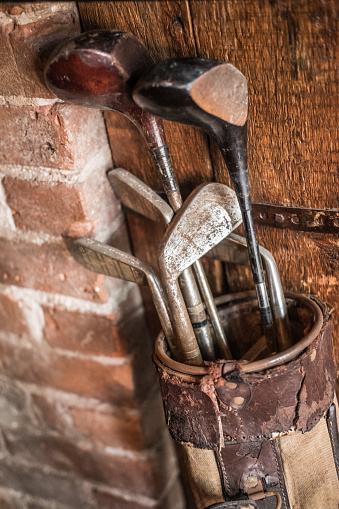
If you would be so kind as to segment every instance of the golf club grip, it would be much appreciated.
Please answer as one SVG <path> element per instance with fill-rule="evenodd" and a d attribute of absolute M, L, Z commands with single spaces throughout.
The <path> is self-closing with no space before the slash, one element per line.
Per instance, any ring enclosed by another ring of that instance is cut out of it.
<path fill-rule="evenodd" d="M 154 148 L 150 148 L 150 152 L 152 157 L 154 161 L 166 195 L 175 213 L 179 209 L 182 204 L 182 200 L 180 191 L 177 179 L 173 169 L 171 158 L 169 153 L 169 149 L 167 144 Z"/>

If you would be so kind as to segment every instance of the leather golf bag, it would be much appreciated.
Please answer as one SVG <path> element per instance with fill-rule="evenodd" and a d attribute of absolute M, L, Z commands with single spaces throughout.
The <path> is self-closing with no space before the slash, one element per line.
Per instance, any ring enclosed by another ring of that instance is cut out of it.
<path fill-rule="evenodd" d="M 272 509 L 339 509 L 339 464 L 338 409 L 335 397 L 336 366 L 334 361 L 331 328 L 331 308 L 316 297 L 296 294 L 286 294 L 294 345 L 285 351 L 258 361 L 218 361 L 203 367 L 184 365 L 171 359 L 163 335 L 157 338 L 154 359 L 161 387 L 167 424 L 172 437 L 179 443 L 186 468 L 192 497 L 196 509 L 239 509 L 243 508 Z M 234 357 L 240 358 L 261 336 L 260 319 L 253 291 L 224 297 L 220 313 Z"/>

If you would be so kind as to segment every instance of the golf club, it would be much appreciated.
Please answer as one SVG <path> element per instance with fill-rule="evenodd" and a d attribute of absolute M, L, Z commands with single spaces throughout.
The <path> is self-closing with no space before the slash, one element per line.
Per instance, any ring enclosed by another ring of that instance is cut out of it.
<path fill-rule="evenodd" d="M 190 358 L 191 364 L 198 364 L 198 354 L 195 349 L 194 344 L 195 337 L 178 283 L 179 275 L 235 229 L 241 222 L 241 212 L 234 191 L 221 184 L 211 183 L 201 185 L 192 192 L 172 221 L 165 234 L 159 257 L 159 266 L 163 283 L 172 317 L 174 330 L 180 342 L 184 341 L 188 344 L 192 344 Z M 225 358 L 232 358 L 228 345 L 218 344 Z"/>
<path fill-rule="evenodd" d="M 169 205 L 156 193 L 152 189 L 139 179 L 126 170 L 119 168 L 108 171 L 108 177 L 112 185 L 124 205 L 153 221 L 162 222 L 167 227 L 173 216 L 173 212 Z M 279 351 L 283 351 L 293 345 L 290 325 L 287 312 L 287 308 L 283 290 L 279 274 L 274 257 L 269 251 L 261 246 L 259 246 L 263 264 L 266 271 L 268 282 L 268 289 L 270 297 L 274 321 L 277 341 Z M 247 247 L 246 239 L 236 234 L 232 233 L 211 250 L 205 256 L 225 262 L 243 265 L 249 265 L 249 257 Z"/>
<path fill-rule="evenodd" d="M 124 205 L 134 211 L 152 220 L 163 224 L 167 228 L 174 215 L 173 211 L 170 206 L 149 187 L 139 179 L 126 170 L 121 168 L 109 170 L 108 177 L 110 182 L 114 190 Z M 190 287 L 189 291 L 185 293 L 184 298 L 186 306 L 199 346 L 203 359 L 209 361 L 214 360 L 216 356 L 213 343 L 210 339 L 209 326 L 204 306 L 201 301 L 199 291 L 196 285 L 192 270 L 188 268 L 179 276 L 179 282 L 183 295 L 188 283 Z"/>
<path fill-rule="evenodd" d="M 285 350 L 293 345 L 293 341 L 291 331 L 284 294 L 277 266 L 273 255 L 266 249 L 259 245 L 259 250 L 267 277 L 268 283 L 268 289 L 270 297 L 275 328 L 278 350 L 281 351 Z M 250 265 L 246 239 L 236 234 L 232 233 L 206 254 L 206 256 L 226 262 L 243 265 Z"/>
<path fill-rule="evenodd" d="M 73 257 L 80 263 L 88 269 L 94 272 L 123 280 L 132 282 L 142 286 L 149 286 L 160 321 L 171 351 L 174 357 L 178 360 L 182 359 L 184 356 L 180 346 L 176 344 L 165 295 L 161 284 L 153 269 L 133 256 L 118 249 L 90 238 L 80 238 L 70 244 L 69 249 Z"/>
<path fill-rule="evenodd" d="M 253 278 L 258 298 L 260 314 L 265 335 L 272 350 L 276 348 L 275 344 L 272 315 L 269 303 L 252 214 L 247 161 L 247 133 L 248 95 L 246 79 L 241 72 L 231 65 L 223 62 L 194 58 L 168 60 L 158 63 L 145 73 L 134 88 L 133 97 L 136 103 L 146 111 L 163 118 L 197 127 L 216 139 L 225 161 L 240 204 L 247 241 Z"/>
<path fill-rule="evenodd" d="M 103 110 L 111 110 L 120 112 L 133 122 L 143 135 L 156 165 L 158 173 L 166 194 L 175 213 L 182 205 L 182 200 L 177 180 L 173 168 L 166 141 L 162 120 L 140 109 L 132 99 L 132 88 L 146 69 L 152 66 L 153 61 L 151 56 L 143 44 L 131 33 L 121 30 L 97 30 L 81 34 L 58 47 L 51 54 L 45 67 L 45 80 L 48 87 L 53 93 L 66 102 Z M 198 281 L 216 335 L 222 336 L 223 332 L 217 317 L 215 305 L 210 293 L 204 293 L 208 283 L 205 275 L 200 265 L 197 272 L 199 276 Z M 185 298 L 192 289 L 191 282 L 187 281 L 183 288 Z M 199 293 L 192 297 L 196 302 L 200 297 Z M 211 349 L 213 345 L 210 337 Z M 185 275 L 180 279 L 184 280 Z M 222 337 L 217 340 L 222 341 Z"/>

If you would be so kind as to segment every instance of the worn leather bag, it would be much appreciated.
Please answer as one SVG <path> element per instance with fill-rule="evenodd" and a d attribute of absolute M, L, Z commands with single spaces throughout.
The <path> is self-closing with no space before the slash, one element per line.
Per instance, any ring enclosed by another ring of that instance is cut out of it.
<path fill-rule="evenodd" d="M 335 397 L 336 366 L 334 361 L 331 328 L 331 308 L 316 297 L 296 294 L 286 294 L 295 346 L 283 352 L 255 362 L 237 361 L 218 361 L 203 367 L 184 365 L 173 360 L 168 351 L 165 338 L 162 334 L 157 339 L 154 358 L 162 393 L 167 424 L 171 435 L 180 445 L 196 509 L 239 509 L 243 508 L 274 509 L 339 509 L 339 464 L 338 409 Z M 223 298 L 223 307 L 220 311 L 232 349 L 239 358 L 260 336 L 260 318 L 252 291 Z"/>

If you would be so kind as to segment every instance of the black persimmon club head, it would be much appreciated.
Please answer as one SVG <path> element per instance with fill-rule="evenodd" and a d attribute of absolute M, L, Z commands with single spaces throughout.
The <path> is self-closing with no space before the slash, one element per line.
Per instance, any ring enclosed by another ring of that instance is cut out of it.
<path fill-rule="evenodd" d="M 165 119 L 198 127 L 216 140 L 224 158 L 241 207 L 249 252 L 250 261 L 258 298 L 262 322 L 268 341 L 274 349 L 273 321 L 265 284 L 263 269 L 252 216 L 247 161 L 247 133 L 248 95 L 246 79 L 240 71 L 230 64 L 206 59 L 186 58 L 167 60 L 156 64 L 141 77 L 134 89 L 133 96 L 136 103 L 146 111 Z"/>

